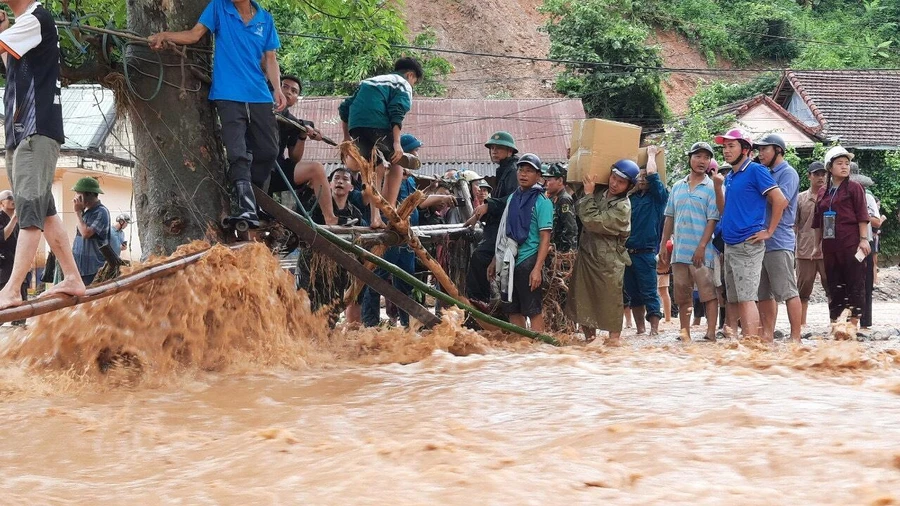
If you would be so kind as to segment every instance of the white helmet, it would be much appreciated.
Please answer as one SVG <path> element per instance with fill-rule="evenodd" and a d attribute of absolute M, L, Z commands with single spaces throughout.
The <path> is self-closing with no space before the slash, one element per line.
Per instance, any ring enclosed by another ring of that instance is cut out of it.
<path fill-rule="evenodd" d="M 484 179 L 485 178 L 473 170 L 465 170 L 460 174 L 460 178 L 466 181 L 472 183 L 470 182 L 476 181 L 480 179 Z"/>
<path fill-rule="evenodd" d="M 843 156 L 847 157 L 851 161 L 854 157 L 854 155 L 841 146 L 834 146 L 827 151 L 824 157 L 824 163 L 826 167 L 826 170 L 830 170 L 832 162 L 837 158 Z"/>

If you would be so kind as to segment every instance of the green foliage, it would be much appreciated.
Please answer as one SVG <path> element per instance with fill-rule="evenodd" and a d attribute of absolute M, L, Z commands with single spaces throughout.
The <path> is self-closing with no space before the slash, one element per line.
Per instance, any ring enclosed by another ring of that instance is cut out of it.
<path fill-rule="evenodd" d="M 279 30 L 297 34 L 312 34 L 333 40 L 295 36 L 282 36 L 282 48 L 279 52 L 279 61 L 284 72 L 297 75 L 305 81 L 304 93 L 308 95 L 338 95 L 349 94 L 360 80 L 371 76 L 390 72 L 396 59 L 402 56 L 416 57 L 423 66 L 425 77 L 416 87 L 416 93 L 428 96 L 442 95 L 446 88 L 437 80 L 452 71 L 452 66 L 444 59 L 427 52 L 397 49 L 391 45 L 409 45 L 406 36 L 406 25 L 400 11 L 401 3 L 381 0 L 356 0 L 352 3 L 335 0 L 269 0 L 267 7 L 272 13 Z M 413 39 L 413 45 L 431 47 L 436 41 L 434 31 L 426 30 Z"/>
<path fill-rule="evenodd" d="M 401 56 L 414 56 L 424 65 L 425 77 L 416 87 L 417 93 L 430 96 L 444 94 L 445 88 L 438 80 L 452 71 L 452 66 L 444 59 L 427 52 L 397 49 L 393 45 L 408 45 L 406 24 L 401 11 L 402 3 L 373 0 L 263 0 L 261 5 L 271 12 L 281 36 L 282 47 L 277 53 L 283 73 L 295 74 L 305 81 L 304 93 L 310 95 L 348 94 L 361 79 L 392 70 L 393 62 Z M 70 3 L 70 16 L 76 16 L 95 26 L 106 26 L 110 22 L 121 29 L 126 26 L 126 2 L 119 0 L 83 0 Z M 61 34 L 61 45 L 68 63 L 79 64 L 94 55 L 82 55 L 78 46 L 64 30 Z M 413 45 L 429 47 L 435 43 L 434 31 L 425 30 L 412 41 Z M 55 13 L 62 13 L 62 0 L 47 0 L 46 5 Z M 302 37 L 298 34 L 311 34 L 317 37 Z M 89 19 L 84 17 L 89 14 L 95 14 Z"/>
<path fill-rule="evenodd" d="M 838 0 L 733 0 L 725 3 L 714 0 L 682 0 L 675 2 L 664 0 L 635 0 L 633 13 L 643 21 L 679 31 L 696 43 L 712 65 L 719 56 L 738 65 L 774 65 L 798 68 L 849 68 L 882 67 L 900 64 L 900 52 L 897 47 L 900 37 L 900 0 L 863 0 L 859 2 L 845 2 Z"/>
<path fill-rule="evenodd" d="M 627 0 L 616 5 L 604 0 L 588 0 L 581 2 L 570 2 L 566 0 L 547 0 L 541 9 L 551 17 L 545 27 L 551 39 L 550 58 L 605 63 L 611 66 L 586 66 L 567 63 L 556 84 L 558 91 L 569 96 L 581 97 L 588 115 L 645 125 L 658 125 L 669 116 L 660 85 L 661 76 L 658 72 L 638 69 L 632 67 L 656 67 L 662 64 L 658 48 L 645 44 L 650 32 L 649 26 L 634 19 L 623 19 L 629 4 Z"/>
<path fill-rule="evenodd" d="M 896 217 L 897 213 L 900 208 L 900 165 L 900 151 L 857 151 L 855 160 L 860 166 L 862 173 L 872 178 L 875 183 L 870 189 L 880 202 L 881 213 L 889 218 L 882 226 L 881 245 L 883 254 L 894 256 L 900 254 L 900 230 Z"/>
<path fill-rule="evenodd" d="M 666 167 L 669 186 L 673 185 L 677 180 L 684 177 L 690 170 L 686 154 L 693 143 L 700 141 L 708 142 L 715 147 L 712 141 L 716 134 L 723 132 L 736 118 L 732 115 L 725 115 L 721 117 L 711 119 L 708 115 L 694 113 L 676 123 L 668 125 L 661 144 L 666 150 Z M 720 152 L 715 158 L 721 163 L 722 158 Z"/>
<path fill-rule="evenodd" d="M 759 94 L 771 94 L 781 76 L 776 73 L 764 73 L 749 81 L 734 83 L 718 80 L 700 87 L 696 93 L 689 101 L 689 107 L 692 112 L 696 112 L 713 110 L 724 105 L 755 96 Z"/>

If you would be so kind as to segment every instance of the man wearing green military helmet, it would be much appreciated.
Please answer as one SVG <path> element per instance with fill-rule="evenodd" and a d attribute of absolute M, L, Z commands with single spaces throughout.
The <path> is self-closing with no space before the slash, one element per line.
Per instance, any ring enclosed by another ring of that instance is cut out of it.
<path fill-rule="evenodd" d="M 553 228 L 551 241 L 554 251 L 565 252 L 573 250 L 577 245 L 578 231 L 574 208 L 574 201 L 566 189 L 567 168 L 562 163 L 555 163 L 547 166 L 543 174 L 545 181 L 545 186 L 548 198 L 553 202 L 554 208 Z"/>
<path fill-rule="evenodd" d="M 108 210 L 100 201 L 98 196 L 104 192 L 95 178 L 85 177 L 78 180 L 72 188 L 76 195 L 72 202 L 77 220 L 77 227 L 73 250 L 76 263 L 82 279 L 85 285 L 91 284 L 98 271 L 105 261 L 101 251 L 101 246 L 108 243 L 110 226 L 110 215 Z"/>
<path fill-rule="evenodd" d="M 472 255 L 466 282 L 467 297 L 481 301 L 489 301 L 491 297 L 490 283 L 487 276 L 488 266 L 494 258 L 496 241 L 500 223 L 509 196 L 515 192 L 518 187 L 517 174 L 518 150 L 512 135 L 505 131 L 497 131 L 486 141 L 485 146 L 489 151 L 491 161 L 498 164 L 496 172 L 496 183 L 489 199 L 475 209 L 473 215 L 466 223 L 467 227 L 483 220 L 485 224 L 482 238 Z"/>

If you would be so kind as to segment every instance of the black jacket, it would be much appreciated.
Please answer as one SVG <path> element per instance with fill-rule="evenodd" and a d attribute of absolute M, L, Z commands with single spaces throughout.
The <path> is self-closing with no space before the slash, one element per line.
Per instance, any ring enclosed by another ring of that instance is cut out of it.
<path fill-rule="evenodd" d="M 500 222 L 507 203 L 508 197 L 515 192 L 518 187 L 517 174 L 517 167 L 518 157 L 514 155 L 501 161 L 496 171 L 496 184 L 491 193 L 491 198 L 486 200 L 488 210 L 484 217 L 485 226 L 482 240 L 476 249 L 493 252 L 494 250 Z"/>

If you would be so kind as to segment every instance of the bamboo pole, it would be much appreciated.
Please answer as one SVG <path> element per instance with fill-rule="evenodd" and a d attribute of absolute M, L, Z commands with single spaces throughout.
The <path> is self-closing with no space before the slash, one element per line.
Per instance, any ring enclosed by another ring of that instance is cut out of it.
<path fill-rule="evenodd" d="M 490 316 L 474 308 L 468 299 L 461 295 L 455 285 L 443 269 L 422 246 L 414 231 L 410 229 L 408 220 L 401 220 L 396 210 L 375 188 L 375 153 L 372 154 L 372 160 L 368 162 L 362 158 L 354 144 L 350 142 L 343 142 L 340 147 L 342 159 L 350 158 L 360 167 L 365 185 L 364 192 L 369 198 L 369 205 L 374 205 L 386 216 L 390 225 L 399 233 L 408 235 L 410 245 L 423 263 L 427 265 L 446 293 L 437 290 L 422 282 L 401 269 L 355 245 L 351 245 L 354 253 L 386 270 L 414 287 L 443 301 L 468 311 L 478 320 L 491 326 L 551 344 L 559 345 L 553 337 L 528 330 Z M 294 194 L 295 199 L 299 203 L 299 198 Z M 404 201 L 406 205 L 409 197 Z M 307 215 L 307 220 L 312 221 Z M 332 234 L 335 239 L 340 239 Z"/>
<path fill-rule="evenodd" d="M 553 345 L 558 346 L 559 342 L 551 336 L 531 331 L 493 317 L 468 304 L 462 302 L 422 282 L 402 269 L 390 263 L 355 244 L 346 241 L 327 230 L 315 228 L 315 232 L 325 240 L 344 251 L 352 254 L 365 261 L 369 261 L 419 290 L 444 302 L 469 312 L 477 319 L 495 326 L 499 329 Z M 318 226 L 307 217 L 303 217 L 268 198 L 260 189 L 254 188 L 257 199 L 262 208 L 274 216 L 274 211 L 291 219 L 285 220 L 278 220 L 287 228 L 302 236 L 303 234 L 297 224 L 301 223 L 306 227 L 313 228 Z"/>
<path fill-rule="evenodd" d="M 0 322 L 6 322 L 34 317 L 64 308 L 90 302 L 111 296 L 125 290 L 130 290 L 154 280 L 171 275 L 200 260 L 211 248 L 190 255 L 169 260 L 162 263 L 88 288 L 84 296 L 52 295 L 26 302 L 19 306 L 0 310 Z M 237 243 L 226 247 L 236 250 L 244 247 L 249 243 Z"/>

